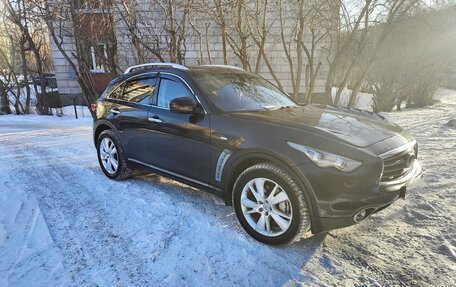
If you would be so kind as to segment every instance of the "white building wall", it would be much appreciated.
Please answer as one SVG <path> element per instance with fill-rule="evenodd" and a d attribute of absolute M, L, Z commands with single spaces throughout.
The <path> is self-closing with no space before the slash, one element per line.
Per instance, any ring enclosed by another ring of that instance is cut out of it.
<path fill-rule="evenodd" d="M 192 16 L 192 21 L 197 29 L 202 33 L 202 58 L 200 51 L 200 42 L 198 33 L 188 25 L 186 34 L 185 47 L 185 57 L 184 64 L 189 66 L 205 64 L 209 64 L 208 51 L 211 55 L 212 64 L 223 64 L 223 52 L 221 32 L 217 24 L 206 18 L 198 18 L 199 13 Z M 151 46 L 157 45 L 157 40 L 163 50 L 166 45 L 165 34 L 162 30 L 163 13 L 151 6 L 153 1 L 147 0 L 136 0 L 136 5 L 139 30 L 143 39 L 148 39 L 147 44 Z M 274 23 L 269 27 L 266 49 L 270 62 L 276 75 L 286 92 L 292 93 L 292 84 L 289 65 L 280 38 L 280 29 L 278 19 L 270 19 Z M 123 69 L 136 64 L 135 50 L 132 45 L 128 31 L 121 19 L 119 12 L 123 8 L 118 6 L 113 8 L 113 15 L 117 45 L 117 55 L 118 65 Z M 61 94 L 81 94 L 81 90 L 77 82 L 76 74 L 51 40 L 57 83 Z M 316 52 L 322 63 L 315 85 L 314 93 L 324 93 L 325 80 L 329 67 L 326 60 L 324 47 L 319 47 Z M 254 42 L 249 42 L 249 57 L 252 64 L 251 70 L 254 70 L 258 49 Z M 228 45 L 228 64 L 241 67 L 241 62 Z M 274 83 L 274 80 L 263 60 L 260 66 L 260 75 Z M 158 62 L 158 58 L 144 48 L 143 51 L 146 62 Z M 74 42 L 72 37 L 65 37 L 65 50 L 74 51 Z M 303 55 L 303 69 L 300 92 L 305 93 L 305 56 Z M 161 54 L 166 60 L 170 60 L 165 50 Z M 233 33 L 234 25 L 227 30 L 235 37 Z M 206 36 L 206 24 L 210 22 L 210 27 Z M 307 34 L 306 39 L 310 40 Z"/>
<path fill-rule="evenodd" d="M 56 78 L 58 88 L 60 95 L 81 95 L 82 91 L 77 81 L 77 77 L 76 73 L 60 51 L 57 46 L 51 35 L 50 37 L 51 47 L 51 51 L 53 59 Z M 72 53 L 75 49 L 74 39 L 73 37 L 65 36 L 63 39 L 63 47 L 73 62 L 77 62 L 72 55 Z M 65 26 L 66 31 L 70 31 L 71 27 L 71 24 L 67 22 Z"/>
<path fill-rule="evenodd" d="M 198 33 L 188 24 L 186 36 L 184 64 L 189 66 L 205 64 L 209 64 L 208 48 L 212 59 L 212 64 L 223 64 L 223 48 L 220 27 L 210 19 L 204 18 L 196 18 L 202 13 L 193 15 L 192 21 L 196 28 L 203 34 L 202 39 L 203 57 L 201 57 L 200 48 L 200 42 Z M 280 38 L 280 24 L 275 18 L 269 30 L 266 46 L 267 53 L 276 75 L 286 92 L 292 92 L 292 83 L 290 75 L 290 68 Z M 153 30 L 159 33 L 162 26 L 158 23 L 163 20 L 163 14 L 158 12 L 150 6 L 153 1 L 143 0 L 137 0 L 136 12 L 137 10 L 138 25 L 143 38 L 149 40 L 148 44 L 153 46 L 155 42 Z M 116 35 L 118 43 L 118 58 L 119 66 L 124 69 L 131 65 L 137 64 L 135 58 L 135 54 L 125 26 L 119 18 L 119 13 L 114 13 Z M 324 46 L 320 46 L 316 52 L 317 58 L 321 60 L 322 64 L 315 83 L 314 93 L 320 93 L 324 92 L 325 86 L 325 81 L 329 68 L 326 59 Z M 258 48 L 253 41 L 249 43 L 249 58 L 252 65 L 251 69 L 254 70 L 258 51 Z M 231 65 L 242 67 L 241 62 L 228 45 L 228 64 Z M 273 82 L 274 80 L 263 60 L 260 66 L 260 75 Z M 305 71 L 306 61 L 304 53 L 303 56 L 303 69 L 300 92 L 305 93 Z M 144 51 L 146 56 L 145 60 L 149 62 L 158 62 L 157 58 L 151 54 Z M 210 22 L 210 27 L 206 36 L 206 24 Z M 166 60 L 170 60 L 165 51 L 162 54 Z M 306 35 L 305 39 L 310 40 L 310 35 Z M 166 42 L 162 36 L 162 43 Z M 234 27 L 228 29 L 232 32 Z M 298 67 L 294 66 L 295 72 Z"/>

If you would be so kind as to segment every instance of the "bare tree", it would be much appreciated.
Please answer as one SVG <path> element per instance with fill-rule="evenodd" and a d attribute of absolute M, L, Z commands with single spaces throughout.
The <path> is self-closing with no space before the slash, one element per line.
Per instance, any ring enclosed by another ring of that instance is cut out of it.
<path fill-rule="evenodd" d="M 165 61 L 161 53 L 159 46 L 159 40 L 160 36 L 150 31 L 150 26 L 148 30 L 140 29 L 139 24 L 140 22 L 144 26 L 153 25 L 147 20 L 151 18 L 144 17 L 144 12 L 140 13 L 138 10 L 136 0 L 128 0 L 126 1 L 121 1 L 115 4 L 117 17 L 121 23 L 126 29 L 125 36 L 130 39 L 135 52 L 135 63 L 141 64 L 145 62 L 145 57 L 144 52 L 147 51 L 154 55 L 159 61 L 163 62 Z"/>
<path fill-rule="evenodd" d="M 316 80 L 321 70 L 323 63 L 326 59 L 324 53 L 331 50 L 329 38 L 334 31 L 334 25 L 338 18 L 337 15 L 338 15 L 339 5 L 336 1 L 318 1 L 314 2 L 311 2 L 306 19 L 301 19 L 306 27 L 308 27 L 309 37 L 307 42 L 303 37 L 298 45 L 301 45 L 306 57 L 305 78 L 306 93 L 303 101 L 307 104 L 311 102 Z M 324 101 L 329 103 L 331 102 L 331 98 L 327 97 Z"/>
<path fill-rule="evenodd" d="M 97 97 L 87 64 L 84 60 L 79 46 L 74 44 L 69 36 L 75 34 L 74 27 L 72 24 L 74 17 L 75 7 L 70 4 L 57 2 L 50 3 L 46 1 L 35 3 L 38 15 L 43 19 L 49 31 L 51 37 L 55 45 L 70 67 L 76 72 L 77 80 L 81 88 L 86 101 L 87 106 L 90 108 L 90 104 L 94 102 Z M 73 44 L 76 47 L 72 49 L 67 48 Z M 93 112 L 89 109 L 93 116 L 94 116 Z"/>
<path fill-rule="evenodd" d="M 22 87 L 22 82 L 19 75 L 16 72 L 16 68 L 14 62 L 14 58 L 8 57 L 7 52 L 0 48 L 0 58 L 1 62 L 6 69 L 0 69 L 0 80 L 1 106 L 3 112 L 9 114 L 12 112 L 10 106 L 12 104 L 17 115 L 25 113 L 25 110 L 22 101 L 21 103 Z M 10 96 L 15 99 L 11 102 Z"/>
<path fill-rule="evenodd" d="M 120 1 L 116 9 L 116 16 L 123 28 L 119 32 L 130 40 L 135 50 L 135 63 L 141 63 L 152 60 L 148 53 L 153 57 L 163 62 L 167 59 L 172 62 L 183 63 L 185 56 L 185 42 L 189 29 L 189 17 L 192 5 L 192 0 L 177 1 L 173 0 L 166 1 L 150 0 L 147 4 L 147 9 L 140 9 L 137 5 L 136 1 Z"/>
<path fill-rule="evenodd" d="M 25 51 L 26 49 L 32 52 L 37 67 L 37 71 L 40 81 L 40 91 L 41 97 L 39 98 L 41 103 L 37 106 L 41 108 L 40 113 L 45 114 L 50 114 L 51 111 L 47 102 L 46 92 L 47 90 L 46 83 L 44 75 L 45 71 L 42 55 L 42 47 L 41 43 L 37 43 L 33 33 L 33 27 L 42 24 L 38 22 L 42 19 L 34 17 L 33 8 L 30 3 L 23 0 L 18 0 L 14 1 L 8 0 L 3 0 L 4 4 L 8 13 L 8 18 L 17 28 L 20 31 L 22 38 L 20 42 L 21 48 L 21 56 L 23 63 L 23 72 L 24 80 L 27 92 L 28 103 L 30 100 L 30 92 L 28 84 L 28 74 L 26 66 L 26 62 Z M 27 104 L 27 109 L 29 109 L 29 104 Z"/>
<path fill-rule="evenodd" d="M 3 114 L 11 114 L 12 112 L 10 107 L 10 103 L 8 97 L 8 95 L 6 83 L 4 83 L 4 79 L 0 79 L 0 113 Z"/>
<path fill-rule="evenodd" d="M 348 6 L 350 5 L 354 6 L 353 2 L 341 2 L 341 21 L 337 32 L 332 39 L 333 45 L 332 53 L 330 63 L 330 69 L 326 84 L 326 93 L 331 96 L 331 90 L 333 85 L 338 86 L 334 102 L 337 105 L 341 104 L 341 95 L 343 90 L 350 84 L 352 90 L 348 104 L 349 107 L 353 107 L 356 102 L 357 96 L 362 86 L 366 80 L 366 76 L 373 67 L 376 58 L 380 49 L 387 38 L 390 34 L 396 22 L 401 19 L 410 15 L 422 1 L 414 0 L 364 0 L 360 9 L 354 9 Z"/>
<path fill-rule="evenodd" d="M 254 9 L 250 9 L 248 25 L 251 37 L 258 49 L 254 73 L 259 74 L 263 60 L 266 65 L 269 72 L 280 89 L 283 89 L 283 85 L 279 79 L 271 61 L 272 55 L 267 51 L 266 46 L 268 39 L 273 39 L 271 36 L 270 30 L 276 23 L 277 17 L 274 17 L 271 11 L 272 8 L 268 0 L 261 1 L 257 0 L 254 4 Z"/>

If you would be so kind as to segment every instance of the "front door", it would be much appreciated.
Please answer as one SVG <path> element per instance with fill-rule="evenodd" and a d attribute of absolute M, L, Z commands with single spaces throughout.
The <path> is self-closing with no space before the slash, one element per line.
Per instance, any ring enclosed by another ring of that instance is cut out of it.
<path fill-rule="evenodd" d="M 178 114 L 170 111 L 169 106 L 170 101 L 179 97 L 195 97 L 192 91 L 183 80 L 175 76 L 161 74 L 159 88 L 157 98 L 149 111 L 149 120 L 154 125 L 153 129 L 153 136 L 150 137 L 150 161 L 153 165 L 169 172 L 175 175 L 203 183 L 209 183 L 210 145 L 210 132 L 209 115 L 205 114 L 198 115 L 190 114 Z"/>

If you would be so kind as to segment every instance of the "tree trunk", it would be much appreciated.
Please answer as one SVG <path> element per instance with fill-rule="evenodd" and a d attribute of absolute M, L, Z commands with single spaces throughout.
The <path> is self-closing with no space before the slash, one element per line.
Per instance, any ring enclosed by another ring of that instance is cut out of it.
<path fill-rule="evenodd" d="M 1 79 L 0 81 L 0 98 L 1 102 L 0 107 L 1 108 L 0 112 L 2 112 L 6 114 L 10 114 L 12 113 L 11 110 L 7 92 L 5 85 Z"/>
<path fill-rule="evenodd" d="M 223 59 L 224 65 L 228 65 L 227 50 L 227 40 L 226 23 L 224 18 L 223 5 L 222 6 L 221 0 L 215 0 L 217 16 L 219 18 L 220 24 L 221 33 L 222 41 Z"/>
<path fill-rule="evenodd" d="M 373 65 L 374 61 L 372 58 L 370 62 L 364 70 L 361 76 L 356 83 L 354 88 L 351 94 L 349 101 L 348 107 L 350 108 L 354 108 L 355 104 L 356 104 L 357 96 L 366 78 L 368 72 L 369 72 Z"/>
<path fill-rule="evenodd" d="M 297 45 L 296 49 L 297 63 L 297 69 L 295 81 L 296 82 L 294 91 L 293 92 L 293 98 L 298 101 L 299 94 L 302 78 L 303 56 L 302 54 L 303 52 L 303 48 L 301 44 L 303 40 L 304 34 L 304 26 L 305 22 L 304 9 L 304 2 L 306 2 L 302 0 L 299 7 L 299 18 L 298 20 L 299 26 L 296 37 Z"/>
<path fill-rule="evenodd" d="M 25 114 L 29 114 L 30 112 L 30 97 L 31 97 L 30 93 L 30 89 L 28 77 L 28 71 L 26 63 L 25 46 L 25 40 L 24 38 L 21 42 L 21 51 L 22 68 L 25 86 L 26 92 L 26 99 L 24 112 Z"/>

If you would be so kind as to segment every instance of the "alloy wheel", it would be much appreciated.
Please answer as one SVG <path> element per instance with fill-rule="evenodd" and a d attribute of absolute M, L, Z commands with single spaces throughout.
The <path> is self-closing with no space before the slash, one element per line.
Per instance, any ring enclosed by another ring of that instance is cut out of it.
<path fill-rule="evenodd" d="M 101 161 L 104 168 L 109 174 L 113 174 L 117 171 L 119 164 L 119 160 L 117 151 L 116 147 L 114 143 L 111 139 L 107 138 L 103 138 L 101 142 L 99 148 L 99 152 Z"/>
<path fill-rule="evenodd" d="M 274 181 L 266 178 L 256 178 L 249 181 L 244 187 L 241 193 L 241 209 L 244 217 L 250 226 L 257 232 L 265 236 L 272 237 L 278 236 L 286 232 L 289 228 L 291 224 L 293 215 L 292 206 L 290 199 L 284 189 Z"/>

